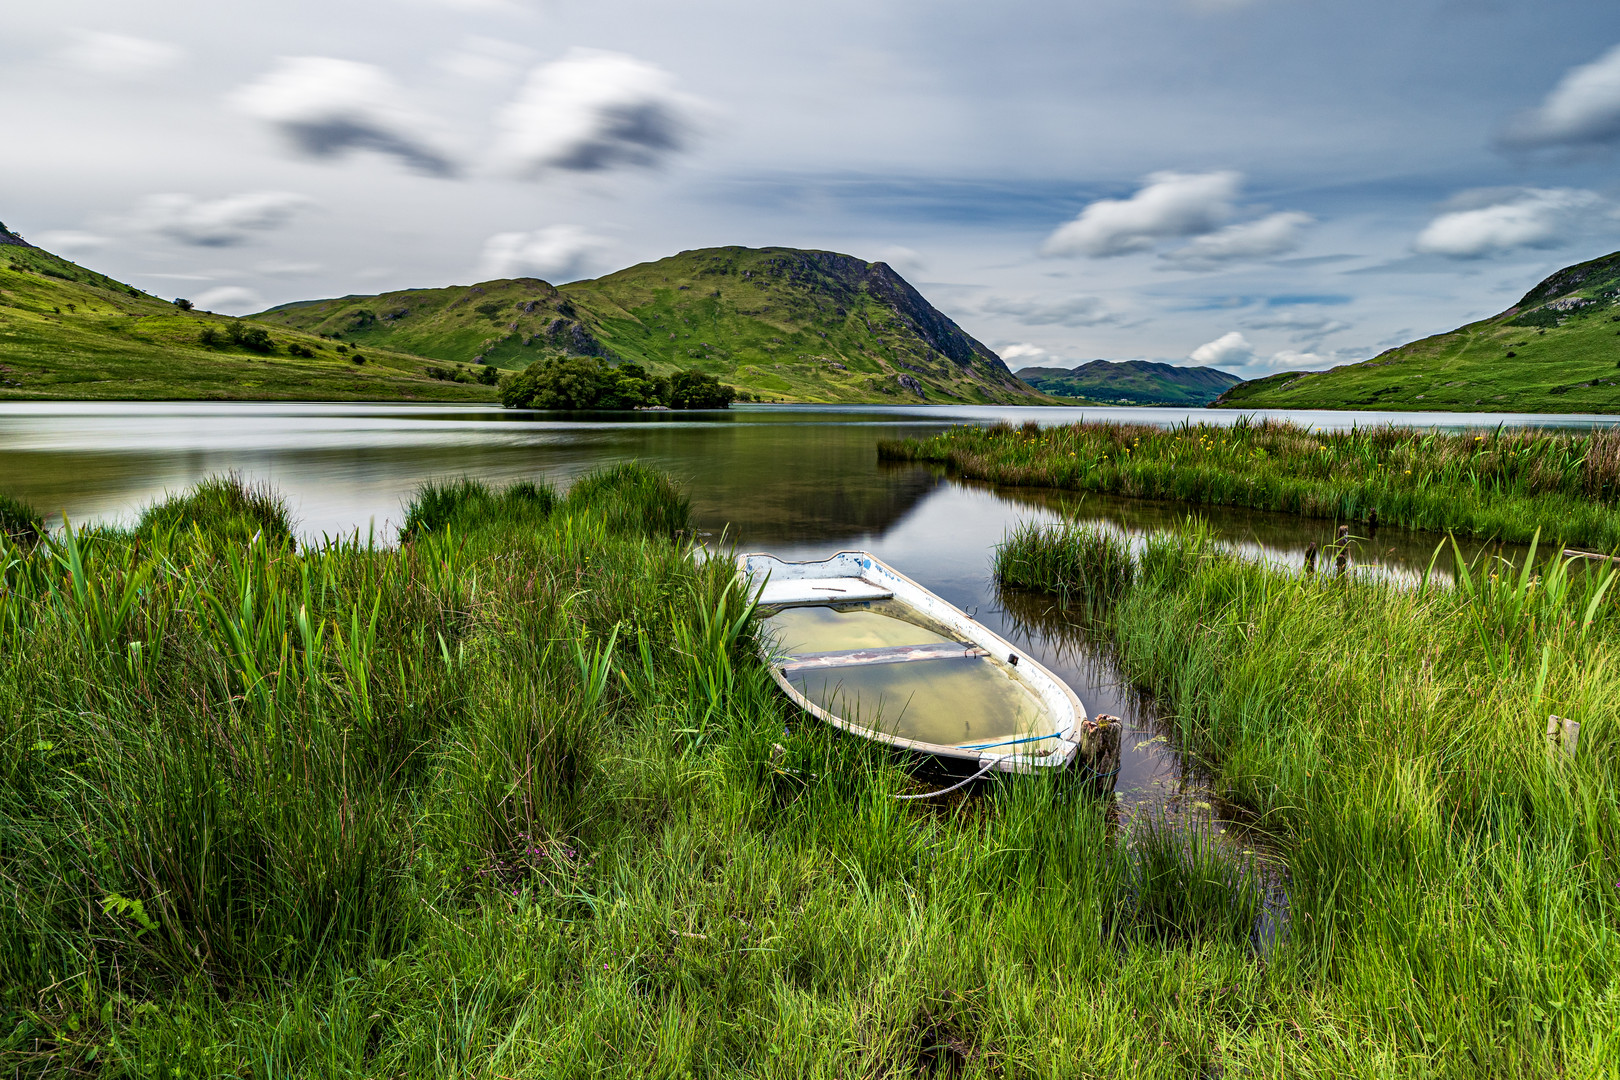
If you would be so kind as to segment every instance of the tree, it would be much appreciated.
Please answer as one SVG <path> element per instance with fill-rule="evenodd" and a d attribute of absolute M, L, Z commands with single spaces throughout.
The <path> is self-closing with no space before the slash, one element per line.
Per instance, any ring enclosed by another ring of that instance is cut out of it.
<path fill-rule="evenodd" d="M 189 311 L 193 310 L 194 306 L 193 302 L 188 299 L 180 298 L 173 299 L 174 306 L 183 311 Z"/>
<path fill-rule="evenodd" d="M 621 410 L 660 403 L 666 388 L 664 381 L 647 373 L 641 366 L 633 364 L 609 365 L 599 358 L 572 356 L 538 361 L 519 374 L 505 381 L 501 392 L 502 402 L 506 407 L 557 410 L 610 409 Z"/>
<path fill-rule="evenodd" d="M 695 369 L 678 372 L 671 377 L 668 404 L 673 409 L 727 409 L 738 394 L 733 386 L 721 384 L 716 377 Z"/>

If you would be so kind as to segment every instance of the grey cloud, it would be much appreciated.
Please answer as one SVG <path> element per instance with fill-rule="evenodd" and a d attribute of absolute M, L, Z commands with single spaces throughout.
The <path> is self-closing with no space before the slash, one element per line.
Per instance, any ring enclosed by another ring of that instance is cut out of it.
<path fill-rule="evenodd" d="M 183 50 L 171 43 L 106 32 L 83 32 L 76 41 L 58 54 L 60 61 L 77 70 L 103 79 L 133 81 L 149 78 L 175 67 L 183 57 Z"/>
<path fill-rule="evenodd" d="M 625 166 L 653 167 L 672 154 L 686 149 L 697 126 L 698 102 L 674 89 L 674 80 L 665 70 L 623 54 L 576 48 L 561 60 L 535 69 L 518 96 L 496 116 L 497 136 L 494 157 L 497 170 L 522 178 L 533 178 L 551 170 L 594 172 Z"/>
<path fill-rule="evenodd" d="M 247 241 L 252 233 L 280 228 L 299 212 L 313 206 L 313 200 L 295 193 L 270 191 L 242 193 L 212 200 L 199 199 L 191 195 L 179 193 L 158 194 L 147 197 L 125 221 L 125 226 L 140 231 L 154 233 L 183 244 L 205 247 L 233 246 Z"/>
<path fill-rule="evenodd" d="M 507 232 L 491 236 L 484 245 L 479 273 L 487 278 L 533 276 L 552 281 L 568 281 L 579 277 L 587 263 L 608 246 L 608 241 L 577 225 L 555 225 L 528 232 Z"/>
<path fill-rule="evenodd" d="M 334 158 L 353 150 L 369 150 L 396 158 L 410 169 L 427 175 L 447 177 L 459 172 L 449 156 L 434 146 L 430 133 L 432 123 L 406 106 L 404 92 L 385 71 L 373 65 L 325 57 L 283 58 L 274 69 L 260 79 L 234 92 L 228 100 L 238 110 L 265 122 L 280 132 L 300 153 L 317 159 Z"/>
<path fill-rule="evenodd" d="M 991 297 L 982 303 L 981 310 L 987 314 L 1007 316 L 1025 325 L 1060 325 L 1072 327 L 1094 326 L 1117 322 L 1119 318 L 1100 298 L 1083 296 L 1055 302 L 1038 301 L 1026 298 Z"/>

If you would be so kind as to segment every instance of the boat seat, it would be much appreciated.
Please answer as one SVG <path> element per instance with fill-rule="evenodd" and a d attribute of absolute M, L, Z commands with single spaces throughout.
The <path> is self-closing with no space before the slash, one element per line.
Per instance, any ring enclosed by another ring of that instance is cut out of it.
<path fill-rule="evenodd" d="M 961 643 L 942 642 L 921 645 L 884 647 L 817 653 L 796 654 L 778 662 L 779 668 L 785 673 L 824 669 L 970 657 L 982 657 L 989 654 L 983 649 Z"/>
<path fill-rule="evenodd" d="M 860 578 L 847 577 L 843 578 L 797 579 L 773 579 L 767 582 L 758 600 L 762 606 L 786 606 L 886 599 L 893 597 L 892 591 Z"/>

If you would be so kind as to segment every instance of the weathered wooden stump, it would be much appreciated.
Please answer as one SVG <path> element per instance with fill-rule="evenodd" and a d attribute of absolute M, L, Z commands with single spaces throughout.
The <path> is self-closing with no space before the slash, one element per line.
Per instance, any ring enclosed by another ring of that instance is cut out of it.
<path fill-rule="evenodd" d="M 1319 549 L 1317 542 L 1313 540 L 1307 547 L 1305 555 L 1304 569 L 1306 574 L 1315 574 Z"/>
<path fill-rule="evenodd" d="M 1338 552 L 1335 562 L 1336 572 L 1341 575 L 1346 572 L 1349 558 L 1349 525 L 1341 525 L 1338 531 L 1337 542 Z"/>
<path fill-rule="evenodd" d="M 1118 716 L 1101 713 L 1082 722 L 1078 744 L 1077 760 L 1099 792 L 1105 793 L 1114 789 L 1120 765 L 1123 724 Z"/>

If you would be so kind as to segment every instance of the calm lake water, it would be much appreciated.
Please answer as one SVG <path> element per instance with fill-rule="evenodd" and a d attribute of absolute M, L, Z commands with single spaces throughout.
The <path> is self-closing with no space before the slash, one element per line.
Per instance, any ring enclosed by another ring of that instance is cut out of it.
<path fill-rule="evenodd" d="M 498 482 L 540 476 L 561 485 L 603 463 L 635 458 L 672 472 L 690 492 L 699 526 L 740 545 L 794 559 L 822 558 L 844 548 L 866 548 L 1021 644 L 1071 684 L 1092 713 L 1111 712 L 1126 720 L 1125 755 L 1117 789 L 1123 806 L 1148 805 L 1168 813 L 1208 811 L 1208 794 L 1170 746 L 1154 709 L 1119 678 L 1110 659 L 1040 597 L 1000 597 L 989 573 L 993 548 L 1020 521 L 1056 522 L 1063 511 L 1136 535 L 1172 526 L 1189 512 L 1182 506 L 955 481 L 928 467 L 880 465 L 874 449 L 879 438 L 930 434 L 956 422 L 1072 423 L 1084 418 L 1173 425 L 1187 421 L 1232 424 L 1241 414 L 1203 410 L 951 407 L 739 406 L 727 412 L 580 415 L 566 419 L 489 407 L 383 404 L 111 403 L 0 403 L 0 489 L 73 521 L 130 520 L 144 504 L 211 474 L 232 471 L 273 484 L 289 499 L 306 537 L 371 530 L 391 542 L 410 492 L 425 479 L 468 475 Z M 1200 509 L 1222 541 L 1253 556 L 1298 566 L 1308 542 L 1331 540 L 1336 524 L 1262 513 Z M 1450 428 L 1523 424 L 1575 427 L 1617 423 L 1616 417 L 1421 413 L 1296 413 L 1298 422 L 1328 430 L 1388 422 Z M 1356 562 L 1396 575 L 1419 575 L 1428 564 L 1436 539 L 1388 529 L 1360 546 Z"/>

